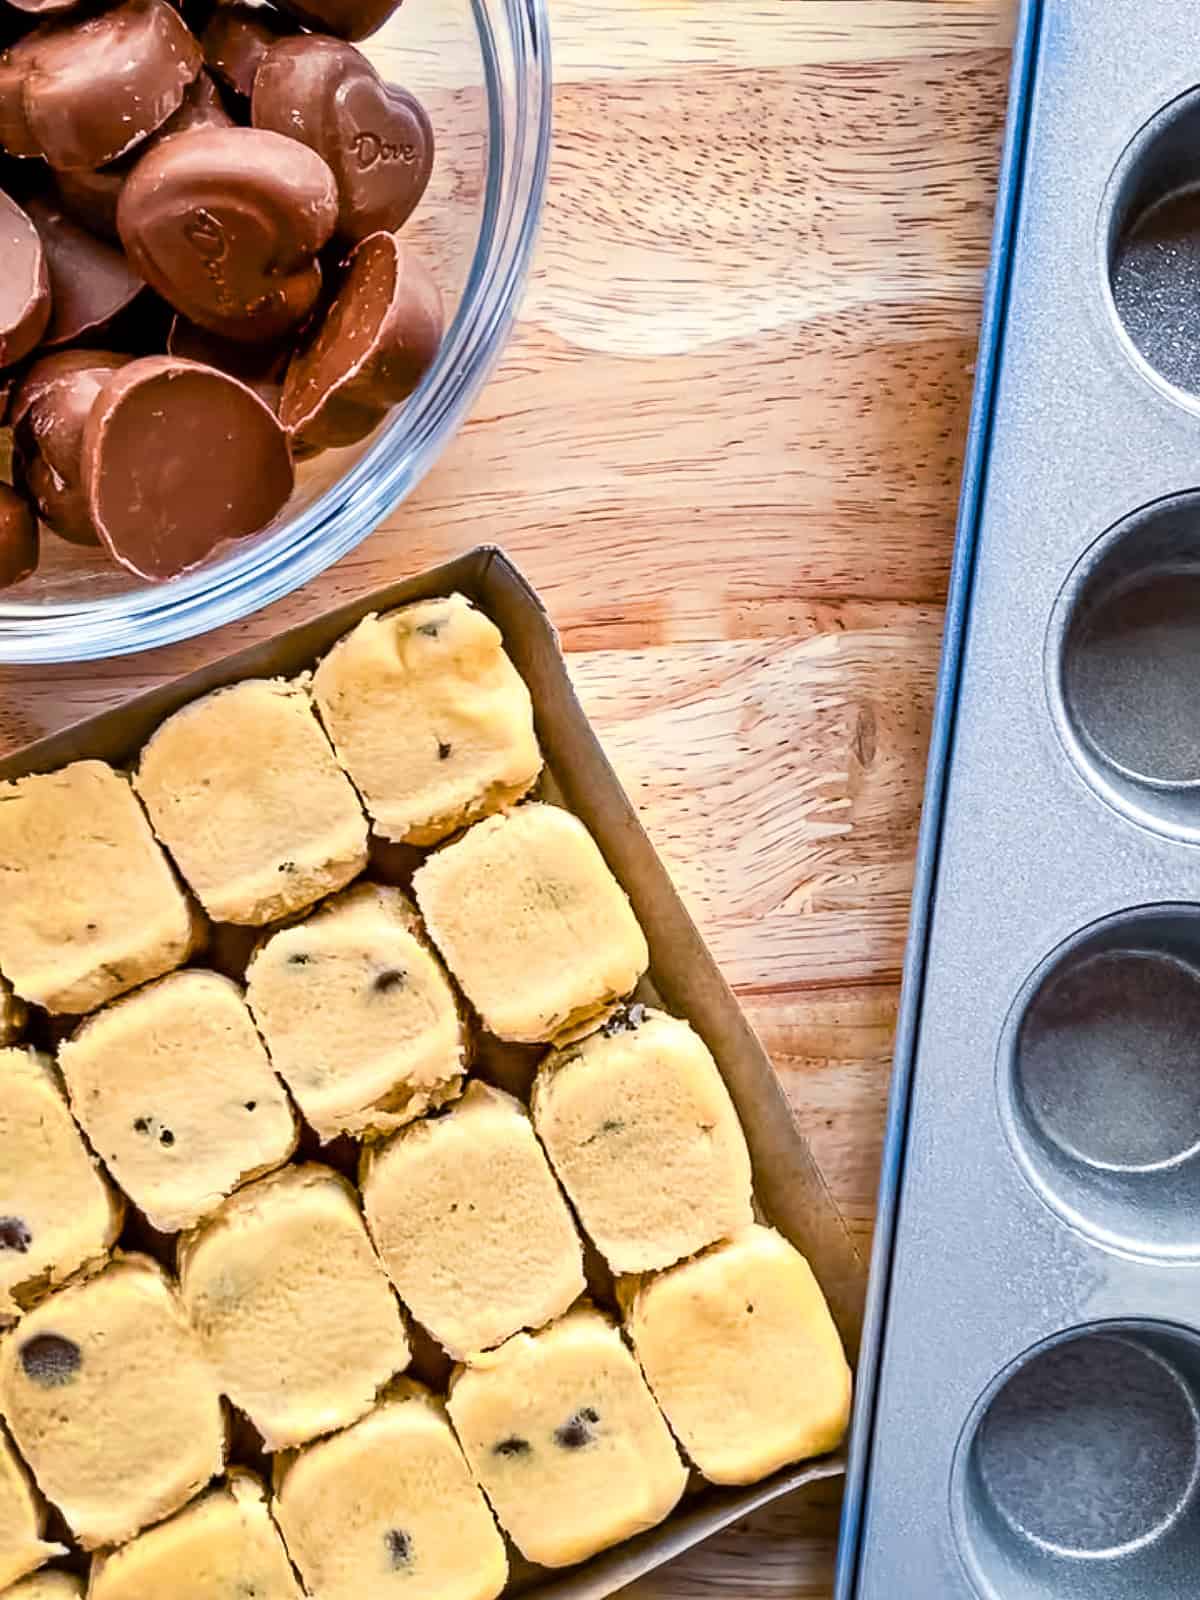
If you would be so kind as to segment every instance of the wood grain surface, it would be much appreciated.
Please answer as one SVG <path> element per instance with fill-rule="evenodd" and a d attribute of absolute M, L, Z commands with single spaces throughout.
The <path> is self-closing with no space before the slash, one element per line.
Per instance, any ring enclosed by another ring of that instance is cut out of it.
<path fill-rule="evenodd" d="M 555 0 L 556 146 L 541 246 L 517 334 L 467 426 L 413 497 L 359 550 L 300 594 L 202 641 L 108 664 L 0 673 L 0 746 L 7 748 L 116 702 L 147 685 L 486 538 L 504 544 L 542 591 L 562 631 L 578 686 L 652 835 L 768 1045 L 833 1188 L 865 1250 L 869 1237 L 917 822 L 1017 0 Z M 837 1496 L 815 1506 L 785 1500 L 636 1587 L 639 1599 L 830 1595 Z"/>

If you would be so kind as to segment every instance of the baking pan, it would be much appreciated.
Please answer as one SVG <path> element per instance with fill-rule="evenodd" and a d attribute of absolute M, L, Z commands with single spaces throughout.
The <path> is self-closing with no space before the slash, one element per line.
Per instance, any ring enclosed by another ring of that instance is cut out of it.
<path fill-rule="evenodd" d="M 1032 0 L 1024 6 L 933 739 L 836 1590 L 839 1600 L 1180 1600 L 1200 1594 L 1200 389 L 1200 0 Z"/>
<path fill-rule="evenodd" d="M 848 1234 L 796 1124 L 770 1062 L 702 941 L 616 778 L 574 694 L 555 631 L 537 595 L 501 551 L 483 546 L 438 569 L 389 586 L 0 759 L 0 781 L 88 758 L 130 765 L 148 736 L 173 711 L 213 689 L 250 677 L 292 676 L 312 668 L 329 647 L 368 613 L 455 591 L 468 595 L 501 628 L 507 648 L 530 689 L 547 770 L 542 792 L 563 802 L 586 823 L 635 907 L 651 948 L 651 964 L 643 996 L 688 1019 L 708 1043 L 734 1100 L 750 1146 L 757 1198 L 768 1219 L 809 1258 L 853 1361 L 860 1332 L 864 1275 Z M 787 1468 L 748 1488 L 720 1490 L 697 1485 L 663 1525 L 562 1574 L 517 1563 L 511 1588 L 561 1600 L 595 1600 L 620 1588 L 753 1510 L 803 1485 L 841 1475 L 845 1457 L 839 1453 Z M 387 850 L 375 865 L 387 874 Z"/>

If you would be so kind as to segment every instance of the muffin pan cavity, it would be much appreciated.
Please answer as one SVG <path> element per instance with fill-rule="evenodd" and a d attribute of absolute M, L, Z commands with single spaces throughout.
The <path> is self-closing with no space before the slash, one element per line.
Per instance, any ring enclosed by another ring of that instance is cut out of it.
<path fill-rule="evenodd" d="M 977 1593 L 991 1600 L 1191 1600 L 1200 1558 L 1200 1344 L 1193 1333 L 1167 1325 L 1116 1323 L 1089 1326 L 1042 1345 L 1016 1362 L 986 1392 L 964 1431 L 955 1465 L 955 1523 L 960 1552 Z"/>
<path fill-rule="evenodd" d="M 1156 502 L 1124 519 L 1087 551 L 1070 576 L 1055 607 L 1050 632 L 1049 663 L 1054 710 L 1068 750 L 1087 781 L 1134 821 L 1191 841 L 1200 840 L 1200 536 L 1200 492 L 1189 492 Z"/>
<path fill-rule="evenodd" d="M 1000 1089 L 1003 1116 L 1017 1155 L 1039 1191 L 1075 1225 L 1117 1248 L 1149 1255 L 1200 1256 L 1200 909 L 1181 906 L 1145 909 L 1111 918 L 1067 942 L 1034 973 L 1013 1010 L 1001 1056 Z"/>
<path fill-rule="evenodd" d="M 1153 374 L 1186 401 L 1200 402 L 1200 345 L 1195 336 L 1195 307 L 1200 294 L 1200 89 L 1192 89 L 1165 107 L 1140 130 L 1128 147 L 1113 177 L 1106 216 L 1108 281 L 1116 315 L 1137 356 Z"/>

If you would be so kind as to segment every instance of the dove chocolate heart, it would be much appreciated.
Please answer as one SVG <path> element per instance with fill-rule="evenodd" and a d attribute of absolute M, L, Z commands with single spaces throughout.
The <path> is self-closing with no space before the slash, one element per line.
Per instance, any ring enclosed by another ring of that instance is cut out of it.
<path fill-rule="evenodd" d="M 17 42 L 0 59 L 0 141 L 13 156 L 42 156 L 53 167 L 68 171 L 96 169 L 123 156 L 158 128 L 177 110 L 202 64 L 201 48 L 168 0 L 129 0 L 98 16 L 43 25 Z"/>
<path fill-rule="evenodd" d="M 64 207 L 72 217 L 90 230 L 118 242 L 117 209 L 121 191 L 133 165 L 160 140 L 173 134 L 204 127 L 232 127 L 235 123 L 224 106 L 214 80 L 203 70 L 189 86 L 179 107 L 158 130 L 126 157 L 99 170 L 56 173 L 56 186 Z"/>
<path fill-rule="evenodd" d="M 38 541 L 36 521 L 32 511 L 25 498 L 9 485 L 0 482 L 0 589 L 21 581 L 36 569 L 38 558 Z"/>
<path fill-rule="evenodd" d="M 315 256 L 332 235 L 337 219 L 337 193 L 332 173 L 319 155 L 293 140 L 263 129 L 200 129 L 165 140 L 138 163 L 121 193 L 117 225 L 131 263 L 172 307 L 193 322 L 225 337 L 252 343 L 274 340 L 303 322 L 313 308 L 321 288 L 321 270 Z"/>
<path fill-rule="evenodd" d="M 27 202 L 28 213 L 41 238 L 47 263 L 53 310 L 41 343 L 48 348 L 60 347 L 98 336 L 146 289 L 143 280 L 132 270 L 124 254 L 79 225 L 52 199 L 36 196 Z"/>
<path fill-rule="evenodd" d="M 294 472 L 286 435 L 272 410 L 248 386 L 212 368 L 167 355 L 134 360 L 116 373 L 100 393 L 88 416 L 83 438 L 83 477 L 91 519 L 105 548 L 115 561 L 146 580 L 163 581 L 197 566 L 224 542 L 254 533 L 270 522 L 285 504 L 293 488 Z"/>
<path fill-rule="evenodd" d="M 6 366 L 23 358 L 40 340 L 50 319 L 51 305 L 49 277 L 44 248 L 38 231 L 27 213 L 6 195 L 0 193 L 0 247 L 3 253 L 4 271 L 0 278 L 0 366 Z"/>
<path fill-rule="evenodd" d="M 280 0 L 281 7 L 309 29 L 352 41 L 363 40 L 379 30 L 399 7 L 400 0 Z"/>
<path fill-rule="evenodd" d="M 293 358 L 286 377 L 279 415 L 298 449 L 306 451 L 350 444 L 366 436 L 392 407 L 413 391 L 435 357 L 444 330 L 441 295 L 426 268 L 392 233 L 378 233 L 364 240 L 353 252 L 334 301 L 318 330 Z"/>
<path fill-rule="evenodd" d="M 254 79 L 252 118 L 254 125 L 297 139 L 321 155 L 334 173 L 339 195 L 338 235 L 349 241 L 359 241 L 375 231 L 395 231 L 407 220 L 425 192 L 433 166 L 434 138 L 429 118 L 420 103 L 407 91 L 384 83 L 369 61 L 351 45 L 335 39 L 306 35 L 278 42 L 265 53 Z"/>
<path fill-rule="evenodd" d="M 79 545 L 99 544 L 82 483 L 82 457 L 85 426 L 98 395 L 128 357 L 105 352 L 65 351 L 42 358 L 31 367 L 12 397 L 10 415 L 14 441 L 14 477 L 36 508 L 42 521 L 64 538 Z"/>
<path fill-rule="evenodd" d="M 247 4 L 240 0 L 231 0 L 226 4 L 220 5 L 206 26 L 201 38 L 205 59 L 210 69 L 226 87 L 243 100 L 248 100 L 254 89 L 258 68 L 273 44 L 295 33 L 297 25 L 264 6 Z"/>

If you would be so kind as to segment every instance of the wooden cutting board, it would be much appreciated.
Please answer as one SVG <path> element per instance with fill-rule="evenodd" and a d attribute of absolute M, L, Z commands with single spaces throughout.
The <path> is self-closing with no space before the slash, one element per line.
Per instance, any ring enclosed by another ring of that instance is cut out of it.
<path fill-rule="evenodd" d="M 562 631 L 582 695 L 679 886 L 766 1041 L 835 1193 L 866 1249 L 869 1237 L 921 789 L 1017 0 L 555 0 L 556 146 L 541 246 L 519 329 L 467 427 L 407 504 L 336 570 L 260 615 L 189 644 L 109 664 L 0 672 L 0 747 L 9 748 L 484 538 L 504 544 L 542 591 Z M 829 1596 L 837 1506 L 829 1496 L 817 1513 L 788 1500 L 636 1587 L 638 1598 Z"/>

